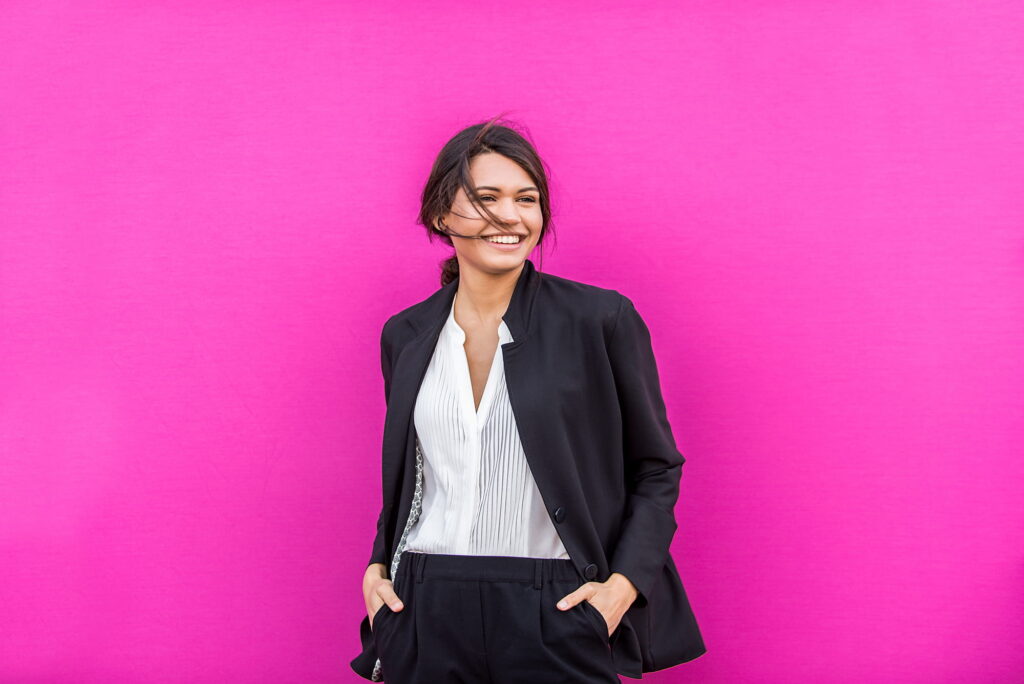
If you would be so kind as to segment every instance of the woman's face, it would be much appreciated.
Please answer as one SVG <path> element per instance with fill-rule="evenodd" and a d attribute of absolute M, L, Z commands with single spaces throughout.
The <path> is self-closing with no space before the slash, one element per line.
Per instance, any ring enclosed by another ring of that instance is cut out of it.
<path fill-rule="evenodd" d="M 517 244 L 502 244 L 483 239 L 469 239 L 451 236 L 461 267 L 469 266 L 489 273 L 496 274 L 515 269 L 523 263 L 537 243 L 543 221 L 539 200 L 540 195 L 528 173 L 520 166 L 505 156 L 495 153 L 484 153 L 470 160 L 470 176 L 483 204 L 505 224 L 501 226 L 489 224 L 486 215 L 473 206 L 463 188 L 459 189 L 450 212 L 443 217 L 444 224 L 453 232 L 462 235 L 500 236 L 507 242 L 513 242 L 507 237 L 519 237 Z"/>

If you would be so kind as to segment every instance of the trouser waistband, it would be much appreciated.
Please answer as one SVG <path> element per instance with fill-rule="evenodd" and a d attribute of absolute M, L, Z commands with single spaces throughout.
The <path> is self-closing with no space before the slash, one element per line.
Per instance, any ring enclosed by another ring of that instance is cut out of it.
<path fill-rule="evenodd" d="M 406 551 L 401 554 L 398 571 L 399 575 L 413 576 L 417 582 L 422 582 L 424 578 L 439 578 L 493 581 L 532 581 L 535 588 L 541 588 L 546 581 L 576 581 L 582 578 L 570 559 L 501 556 L 442 554 Z"/>

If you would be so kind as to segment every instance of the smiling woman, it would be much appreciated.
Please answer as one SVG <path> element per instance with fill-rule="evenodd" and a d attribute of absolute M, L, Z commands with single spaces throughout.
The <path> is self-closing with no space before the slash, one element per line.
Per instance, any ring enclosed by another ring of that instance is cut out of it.
<path fill-rule="evenodd" d="M 648 329 L 631 301 L 619 292 L 540 272 L 528 257 L 550 230 L 548 186 L 540 156 L 521 134 L 493 120 L 461 130 L 440 152 L 424 190 L 420 220 L 431 238 L 441 237 L 456 253 L 442 264 L 440 290 L 388 318 L 381 333 L 381 365 L 387 409 L 382 454 L 383 504 L 362 588 L 367 615 L 360 628 L 363 650 L 350 664 L 366 679 L 402 683 L 467 681 L 611 683 L 693 659 L 706 651 L 668 548 L 677 526 L 673 514 L 683 462 L 667 421 Z"/>

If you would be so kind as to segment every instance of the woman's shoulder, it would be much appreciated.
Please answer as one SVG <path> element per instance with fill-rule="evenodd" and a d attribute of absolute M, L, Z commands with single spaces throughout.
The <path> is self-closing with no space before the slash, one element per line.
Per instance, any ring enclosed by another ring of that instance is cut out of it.
<path fill-rule="evenodd" d="M 557 317 L 581 320 L 607 328 L 612 326 L 628 298 L 618 290 L 544 272 L 542 276 L 542 285 L 538 293 L 540 310 Z"/>
<path fill-rule="evenodd" d="M 428 325 L 440 316 L 446 316 L 446 308 L 450 305 L 454 283 L 450 283 L 437 289 L 424 299 L 415 302 L 405 307 L 388 317 L 383 325 L 381 334 L 382 340 L 393 343 L 400 342 L 405 337 L 413 337 L 420 332 L 423 326 Z"/>

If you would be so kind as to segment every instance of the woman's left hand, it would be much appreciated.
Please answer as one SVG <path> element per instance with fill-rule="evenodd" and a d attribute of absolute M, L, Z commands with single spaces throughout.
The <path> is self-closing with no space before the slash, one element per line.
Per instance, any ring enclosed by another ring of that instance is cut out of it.
<path fill-rule="evenodd" d="M 576 605 L 581 601 L 586 600 L 603 616 L 608 626 L 609 636 L 615 631 L 622 617 L 636 598 L 637 591 L 633 584 L 623 575 L 619 573 L 612 573 L 606 582 L 588 581 L 560 600 L 556 607 L 562 610 L 567 610 Z"/>

